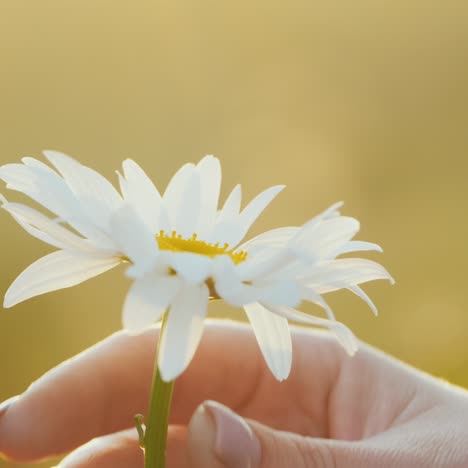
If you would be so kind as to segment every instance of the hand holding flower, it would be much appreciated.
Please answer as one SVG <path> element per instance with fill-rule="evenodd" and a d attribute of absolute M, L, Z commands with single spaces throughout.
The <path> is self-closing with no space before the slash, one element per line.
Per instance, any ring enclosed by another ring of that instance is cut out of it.
<path fill-rule="evenodd" d="M 246 325 L 212 321 L 207 324 L 203 338 L 191 364 L 176 383 L 169 430 L 167 466 L 171 468 L 235 468 L 334 467 L 338 468 L 391 467 L 463 467 L 468 465 L 468 453 L 465 442 L 468 436 L 468 393 L 402 364 L 364 344 L 354 358 L 350 359 L 327 333 L 293 328 L 294 362 L 289 380 L 279 382 L 273 378 L 260 354 L 251 330 Z M 0 416 L 0 452 L 18 460 L 33 460 L 77 449 L 59 465 L 64 468 L 118 468 L 143 466 L 143 455 L 139 447 L 135 429 L 130 427 L 132 415 L 145 410 L 149 393 L 157 330 L 152 329 L 136 337 L 120 332 L 53 370 L 37 381 Z M 227 410 L 204 400 L 216 400 L 246 419 L 225 415 Z"/>

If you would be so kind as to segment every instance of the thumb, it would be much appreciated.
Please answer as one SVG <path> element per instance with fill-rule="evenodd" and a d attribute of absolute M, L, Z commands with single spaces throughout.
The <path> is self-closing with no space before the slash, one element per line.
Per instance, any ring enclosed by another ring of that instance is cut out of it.
<path fill-rule="evenodd" d="M 225 406 L 213 401 L 207 401 L 198 407 L 189 424 L 187 445 L 190 466 L 201 468 L 280 468 L 288 467 L 303 468 L 323 468 L 349 465 L 339 465 L 331 447 L 325 441 L 302 436 L 289 432 L 277 431 L 259 423 L 245 420 Z"/>
<path fill-rule="evenodd" d="M 445 453 L 440 449 L 444 446 L 450 446 L 438 432 L 434 437 L 432 421 L 434 417 L 431 413 L 421 420 L 419 418 L 366 439 L 352 441 L 309 437 L 289 432 L 276 430 L 251 420 L 245 420 L 225 406 L 213 401 L 207 401 L 198 407 L 189 424 L 187 438 L 187 451 L 189 466 L 196 468 L 354 468 L 370 467 L 389 468 L 395 467 L 404 468 L 418 467 L 422 468 L 438 466 L 466 467 L 466 452 Z M 452 442 L 457 435 L 453 425 L 446 432 Z"/>

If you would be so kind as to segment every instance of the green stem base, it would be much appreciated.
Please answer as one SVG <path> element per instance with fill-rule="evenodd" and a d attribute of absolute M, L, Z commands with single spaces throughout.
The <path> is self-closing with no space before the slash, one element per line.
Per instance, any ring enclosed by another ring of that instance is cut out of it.
<path fill-rule="evenodd" d="M 174 385 L 174 381 L 168 383 L 162 380 L 156 363 L 155 374 L 153 384 L 153 389 L 151 397 L 149 413 L 147 418 L 145 435 L 144 440 L 145 464 L 145 468 L 165 468 L 166 452 L 167 437 L 170 407 Z"/>
<path fill-rule="evenodd" d="M 165 468 L 166 464 L 166 451 L 169 416 L 174 385 L 175 381 L 167 382 L 163 381 L 158 366 L 157 354 L 156 353 L 153 381 L 148 415 L 146 419 L 146 429 L 143 440 L 144 450 L 144 468 Z M 166 316 L 163 318 L 160 335 L 160 342 L 165 329 Z"/>

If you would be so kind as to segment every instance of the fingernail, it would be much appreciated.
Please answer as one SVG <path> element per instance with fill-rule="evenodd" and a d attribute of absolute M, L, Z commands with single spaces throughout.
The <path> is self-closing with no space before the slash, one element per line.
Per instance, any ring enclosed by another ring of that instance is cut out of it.
<path fill-rule="evenodd" d="M 13 403 L 17 401 L 19 399 L 19 395 L 15 396 L 14 396 L 6 400 L 0 404 L 0 417 L 4 414 L 5 414 L 7 410 L 11 407 Z"/>
<path fill-rule="evenodd" d="M 258 465 L 260 461 L 260 445 L 258 440 L 246 421 L 225 406 L 213 401 L 207 401 L 203 405 L 208 414 L 212 417 L 215 425 L 215 433 L 214 450 L 216 455 L 223 464 L 230 468 L 252 468 Z"/>

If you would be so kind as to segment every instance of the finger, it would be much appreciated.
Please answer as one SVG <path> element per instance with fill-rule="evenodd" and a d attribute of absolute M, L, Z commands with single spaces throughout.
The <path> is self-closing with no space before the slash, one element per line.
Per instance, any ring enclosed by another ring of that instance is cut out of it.
<path fill-rule="evenodd" d="M 127 430 L 113 434 L 96 438 L 75 450 L 64 459 L 57 468 L 114 468 L 143 467 L 144 463 L 144 458 L 142 450 L 139 445 L 137 435 L 135 430 Z"/>
<path fill-rule="evenodd" d="M 137 431 L 135 429 L 123 431 L 113 434 L 97 438 L 80 447 L 67 456 L 60 464 L 58 468 L 136 468 L 144 466 L 144 454 L 138 443 Z M 168 432 L 167 457 L 167 468 L 188 468 L 185 447 L 187 427 L 181 426 L 170 426 Z"/>
<path fill-rule="evenodd" d="M 158 331 L 154 329 L 138 336 L 119 333 L 57 367 L 36 382 L 0 416 L 0 452 L 14 459 L 36 459 L 69 451 L 95 437 L 128 428 L 133 422 L 133 414 L 145 413 L 149 394 Z M 176 383 L 171 421 L 177 424 L 186 424 L 195 408 L 205 399 L 213 399 L 242 410 L 244 414 L 273 425 L 278 425 L 279 412 L 275 410 L 277 397 L 296 405 L 288 414 L 285 430 L 310 431 L 310 419 L 317 421 L 315 431 L 320 435 L 325 425 L 328 390 L 335 377 L 342 355 L 325 334 L 314 333 L 314 353 L 310 352 L 310 332 L 295 330 L 295 365 L 290 379 L 283 383 L 276 382 L 267 370 L 250 328 L 244 325 L 217 321 L 208 323 L 202 341 L 191 365 Z M 306 411 L 297 405 L 297 387 L 306 395 L 314 394 L 312 402 L 306 402 Z M 287 427 L 298 423 L 300 427 Z M 314 378 L 305 379 L 306 375 Z"/>
<path fill-rule="evenodd" d="M 0 418 L 0 454 L 14 460 L 34 460 L 67 452 L 95 437 L 126 428 L 115 416 L 125 412 L 132 422 L 131 412 L 138 413 L 134 408 L 133 399 L 135 395 L 143 395 L 147 390 L 147 376 L 150 372 L 151 359 L 147 359 L 153 347 L 155 331 L 136 337 L 120 332 L 53 369 L 31 385 L 13 404 L 6 408 Z M 118 405 L 114 398 L 117 393 L 123 410 L 117 409 Z M 127 374 L 129 367 L 135 371 L 135 375 Z M 136 407 L 140 406 L 141 401 L 136 401 Z M 104 426 L 104 419 L 109 423 Z M 143 376 L 139 380 L 137 374 Z"/>
<path fill-rule="evenodd" d="M 361 468 L 365 466 L 386 468 L 399 467 L 431 467 L 439 464 L 435 461 L 444 445 L 434 448 L 434 443 L 437 439 L 437 432 L 429 436 L 419 424 L 410 424 L 363 441 L 344 441 L 306 437 L 290 432 L 276 430 L 251 420 L 245 420 L 226 407 L 214 402 L 206 402 L 195 413 L 189 425 L 187 437 L 187 454 L 190 466 L 197 468 L 209 467 L 214 468 L 283 468 L 287 466 L 298 468 Z M 461 452 L 454 456 L 453 451 L 445 449 L 452 462 L 447 464 L 441 462 L 439 466 L 463 466 L 468 460 Z"/>

